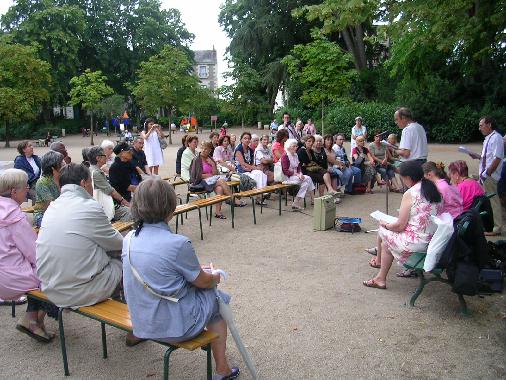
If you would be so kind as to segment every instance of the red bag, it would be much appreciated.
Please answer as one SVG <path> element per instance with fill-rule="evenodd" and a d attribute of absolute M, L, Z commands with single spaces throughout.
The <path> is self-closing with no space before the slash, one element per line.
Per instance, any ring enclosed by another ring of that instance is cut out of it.
<path fill-rule="evenodd" d="M 352 186 L 352 195 L 356 195 L 363 194 L 366 192 L 366 185 L 361 183 L 353 183 Z"/>

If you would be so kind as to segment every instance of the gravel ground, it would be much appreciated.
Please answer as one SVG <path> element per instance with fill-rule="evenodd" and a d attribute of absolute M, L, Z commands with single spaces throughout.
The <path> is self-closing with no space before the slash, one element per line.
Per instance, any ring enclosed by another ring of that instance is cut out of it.
<path fill-rule="evenodd" d="M 204 225 L 204 242 L 199 239 L 197 213 L 190 213 L 180 231 L 192 240 L 201 262 L 212 262 L 230 273 L 229 281 L 219 287 L 231 294 L 236 323 L 263 379 L 411 378 L 494 379 L 506 377 L 506 299 L 504 294 L 466 298 L 472 317 L 461 317 L 458 312 L 458 299 L 445 284 L 431 283 L 419 298 L 415 309 L 404 306 L 419 280 L 396 278 L 392 268 L 387 290 L 368 289 L 360 283 L 376 273 L 366 262 L 371 257 L 362 251 L 375 243 L 375 234 L 357 233 L 353 235 L 331 231 L 315 232 L 312 228 L 312 209 L 308 209 L 302 214 L 284 210 L 280 218 L 277 213 L 277 200 L 274 195 L 263 215 L 257 214 L 257 225 L 253 224 L 251 206 L 236 210 L 236 229 L 231 229 L 229 208 L 223 207 L 228 220 L 213 220 L 213 226 Z M 162 377 L 163 347 L 150 342 L 128 349 L 124 344 L 124 333 L 108 327 L 109 359 L 101 358 L 100 325 L 96 322 L 71 313 L 65 315 L 67 348 L 72 379 L 134 379 Z M 36 342 L 15 330 L 15 319 L 10 318 L 10 307 L 0 307 L 0 347 L 1 378 L 32 379 L 64 378 L 59 341 L 45 345 Z M 385 194 L 381 189 L 377 194 L 347 197 L 337 209 L 337 215 L 363 217 L 363 230 L 377 227 L 368 214 L 377 209 L 385 211 Z M 205 379 L 205 353 L 176 351 L 171 358 L 171 374 L 173 379 Z M 453 145 L 430 145 L 430 159 L 448 161 L 465 157 Z M 73 161 L 80 161 L 80 150 L 88 141 L 77 135 L 64 138 Z M 249 379 L 233 340 L 229 338 L 229 360 L 243 369 L 242 379 Z M 166 162 L 161 175 L 173 174 L 176 145 L 164 151 Z M 400 194 L 390 194 L 390 213 L 394 213 L 400 202 Z M 1 148 L 0 160 L 12 160 L 16 150 Z M 56 321 L 49 320 L 47 326 L 57 331 Z M 476 171 L 478 163 L 469 160 L 471 171 Z M 35 148 L 36 154 L 42 155 L 48 148 Z M 472 144 L 471 148 L 479 152 L 480 144 Z M 173 141 L 181 140 L 178 132 Z M 16 310 L 22 315 L 23 305 Z"/>

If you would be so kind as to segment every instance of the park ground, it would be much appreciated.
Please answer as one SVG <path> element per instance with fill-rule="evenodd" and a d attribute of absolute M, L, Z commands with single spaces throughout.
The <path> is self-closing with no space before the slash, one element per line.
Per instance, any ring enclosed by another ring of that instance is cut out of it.
<path fill-rule="evenodd" d="M 219 288 L 230 293 L 237 326 L 257 366 L 261 379 L 441 378 L 456 379 L 497 379 L 506 377 L 506 294 L 467 298 L 471 317 L 459 316 L 457 298 L 446 284 L 430 283 L 413 308 L 404 306 L 418 283 L 417 279 L 395 278 L 395 267 L 390 273 L 387 291 L 363 287 L 362 281 L 371 278 L 375 272 L 368 264 L 369 256 L 362 250 L 374 244 L 376 235 L 364 233 L 349 234 L 332 231 L 312 231 L 312 208 L 300 214 L 285 211 L 278 217 L 275 197 L 253 225 L 251 206 L 236 210 L 236 228 L 231 229 L 229 207 L 223 207 L 228 220 L 213 220 L 213 227 L 204 226 L 204 241 L 200 241 L 197 213 L 190 213 L 180 232 L 190 238 L 202 263 L 211 261 L 231 275 Z M 163 347 L 149 342 L 128 349 L 124 343 L 124 332 L 108 327 L 109 359 L 101 359 L 100 324 L 71 313 L 65 315 L 67 348 L 72 379 L 127 379 L 162 378 Z M 64 379 L 59 340 L 43 346 L 15 330 L 15 319 L 10 318 L 10 307 L 0 307 L 0 378 L 11 379 Z M 347 196 L 337 208 L 337 215 L 363 218 L 363 230 L 377 228 L 369 213 L 377 209 L 385 211 L 385 193 L 381 190 L 372 195 Z M 171 374 L 174 379 L 205 379 L 205 353 L 176 351 L 171 358 Z M 430 145 L 429 159 L 448 163 L 457 159 L 466 159 L 453 145 Z M 70 136 L 63 139 L 74 162 L 81 161 L 80 150 L 90 142 L 80 136 Z M 161 172 L 162 176 L 174 174 L 175 156 L 181 136 L 179 132 L 174 137 L 174 144 L 164 151 L 166 163 Z M 250 379 L 230 336 L 228 350 L 231 363 L 244 369 L 240 379 Z M 16 154 L 15 149 L 0 148 L 0 160 L 12 160 Z M 390 194 L 390 212 L 394 214 L 400 202 L 400 194 Z M 477 172 L 477 163 L 467 158 L 472 173 Z M 481 144 L 469 144 L 470 148 L 479 153 Z M 57 331 L 57 323 L 51 319 L 47 325 Z M 48 148 L 35 148 L 35 153 L 42 155 Z M 20 316 L 26 306 L 17 309 Z M 98 135 L 97 144 L 105 137 Z M 240 128 L 231 132 L 240 134 Z M 176 192 L 185 192 L 181 186 Z"/>

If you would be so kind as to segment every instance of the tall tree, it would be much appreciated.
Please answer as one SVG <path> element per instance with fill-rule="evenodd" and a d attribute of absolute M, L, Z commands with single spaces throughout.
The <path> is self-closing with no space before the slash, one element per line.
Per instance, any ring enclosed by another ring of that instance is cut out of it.
<path fill-rule="evenodd" d="M 313 21 L 318 20 L 323 23 L 322 32 L 327 35 L 331 35 L 337 32 L 341 35 L 347 50 L 353 56 L 355 66 L 357 70 L 363 70 L 367 68 L 366 47 L 364 40 L 365 34 L 365 30 L 371 26 L 374 19 L 378 16 L 380 9 L 379 4 L 381 0 L 366 0 L 362 1 L 350 0 L 323 0 L 320 4 L 310 5 L 306 5 L 293 11 L 293 16 L 298 17 L 305 16 L 308 21 Z"/>
<path fill-rule="evenodd" d="M 316 32 L 313 34 L 316 40 L 304 45 L 296 45 L 292 50 L 291 54 L 284 58 L 282 62 L 287 65 L 291 80 L 299 83 L 302 88 L 302 95 L 301 100 L 310 106 L 315 107 L 322 103 L 326 103 L 337 100 L 338 98 L 347 94 L 356 75 L 356 71 L 352 69 L 352 58 L 350 54 L 346 53 L 335 43 L 330 41 Z"/>
<path fill-rule="evenodd" d="M 69 94 L 70 96 L 70 103 L 74 105 L 80 104 L 82 108 L 88 111 L 90 115 L 90 145 L 94 145 L 93 137 L 94 133 L 94 115 L 99 109 L 102 102 L 105 97 L 113 93 L 113 89 L 106 84 L 107 78 L 103 75 L 101 71 L 96 71 L 92 72 L 90 69 L 86 69 L 84 73 L 79 76 L 73 77 L 70 81 L 72 88 Z"/>
<path fill-rule="evenodd" d="M 6 14 L 1 17 L 1 29 L 4 34 L 3 38 L 17 43 L 36 46 L 39 57 L 51 65 L 52 87 L 50 91 L 50 97 L 51 105 L 61 105 L 65 103 L 67 94 L 69 90 L 69 81 L 78 71 L 79 67 L 78 52 L 80 48 L 85 25 L 84 12 L 76 6 L 62 5 L 57 5 L 54 0 L 18 0 L 16 4 L 9 9 Z"/>
<path fill-rule="evenodd" d="M 245 64 L 258 73 L 262 79 L 257 92 L 262 93 L 267 104 L 273 108 L 277 94 L 286 79 L 286 68 L 281 62 L 282 58 L 287 55 L 294 45 L 310 41 L 310 28 L 314 24 L 301 19 L 293 19 L 291 15 L 293 10 L 304 5 L 320 3 L 316 0 L 226 0 L 222 6 L 219 18 L 219 22 L 231 40 L 229 50 L 233 65 L 240 64 Z"/>
<path fill-rule="evenodd" d="M 140 69 L 136 72 L 139 78 L 135 84 L 131 85 L 132 92 L 141 108 L 148 113 L 153 114 L 158 112 L 161 107 L 170 111 L 174 108 L 183 112 L 190 111 L 192 106 L 192 93 L 198 86 L 198 80 L 193 71 L 193 66 L 186 52 L 181 49 L 170 46 L 165 46 L 160 53 L 153 56 L 147 61 L 140 63 Z M 171 143 L 171 133 L 169 133 Z"/>
<path fill-rule="evenodd" d="M 5 138 L 6 142 L 5 146 L 9 148 L 9 127 L 22 121 L 35 119 L 40 111 L 41 104 L 49 99 L 49 89 L 51 81 L 50 72 L 50 67 L 48 63 L 37 58 L 35 49 L 17 44 L 9 44 L 0 42 L 0 121 L 2 121 L 5 128 Z"/>

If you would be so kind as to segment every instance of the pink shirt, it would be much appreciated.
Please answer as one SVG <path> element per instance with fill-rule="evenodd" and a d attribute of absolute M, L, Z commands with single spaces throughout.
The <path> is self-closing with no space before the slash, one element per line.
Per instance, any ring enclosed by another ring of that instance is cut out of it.
<path fill-rule="evenodd" d="M 18 204 L 12 199 L 4 197 L 0 197 L 0 298 L 6 300 L 11 300 L 16 299 L 29 290 L 36 289 L 40 286 L 40 282 L 36 274 L 36 256 L 35 243 L 37 236 Z"/>
<path fill-rule="evenodd" d="M 457 187 L 450 185 L 445 179 L 441 179 L 437 181 L 436 185 L 443 198 L 443 208 L 442 213 L 447 212 L 454 218 L 458 217 L 463 211 L 463 203 L 462 198 L 459 191 Z"/>
<path fill-rule="evenodd" d="M 273 162 L 275 163 L 279 161 L 279 160 L 274 153 L 276 150 L 280 152 L 281 154 L 280 159 L 285 152 L 284 148 L 283 143 L 282 143 L 275 141 L 272 145 L 271 149 L 273 154 Z"/>
<path fill-rule="evenodd" d="M 213 174 L 213 169 L 212 165 L 207 162 L 206 160 L 202 160 L 202 173 L 205 174 Z"/>
<path fill-rule="evenodd" d="M 485 194 L 483 189 L 478 182 L 470 178 L 468 178 L 462 182 L 457 185 L 459 191 L 461 195 L 463 202 L 463 209 L 466 210 L 470 209 L 475 197 L 480 196 Z"/>
<path fill-rule="evenodd" d="M 230 161 L 232 158 L 233 152 L 230 146 L 229 147 L 228 145 L 226 150 L 223 146 L 219 146 L 214 149 L 213 158 L 216 162 L 225 161 Z"/>

